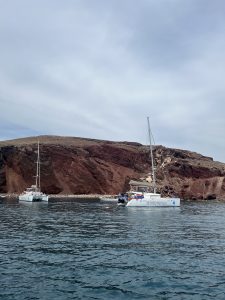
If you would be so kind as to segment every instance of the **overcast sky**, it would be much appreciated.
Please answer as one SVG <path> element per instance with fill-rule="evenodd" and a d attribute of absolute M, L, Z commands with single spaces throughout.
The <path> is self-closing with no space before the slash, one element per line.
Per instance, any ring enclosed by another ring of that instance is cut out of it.
<path fill-rule="evenodd" d="M 0 0 L 0 140 L 45 134 L 83 137 L 121 141 L 133 141 L 147 144 L 147 124 L 146 117 L 150 115 L 151 125 L 156 144 L 195 151 L 220 161 L 225 162 L 225 13 L 225 0 L 60 0 Z"/>

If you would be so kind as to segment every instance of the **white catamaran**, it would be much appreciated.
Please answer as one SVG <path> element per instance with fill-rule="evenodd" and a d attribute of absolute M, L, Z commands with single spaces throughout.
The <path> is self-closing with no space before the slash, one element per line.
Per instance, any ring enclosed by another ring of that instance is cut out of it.
<path fill-rule="evenodd" d="M 126 206 L 129 207 L 179 207 L 180 205 L 180 198 L 171 198 L 161 197 L 161 195 L 160 194 L 156 192 L 156 182 L 155 171 L 153 155 L 152 144 L 151 140 L 152 134 L 150 128 L 149 116 L 148 118 L 147 116 L 148 126 L 148 132 L 149 136 L 151 160 L 152 174 L 152 180 L 153 192 L 149 192 L 148 183 L 145 186 L 146 189 L 142 192 L 137 190 L 135 191 L 131 191 L 127 194 L 129 194 L 129 200 Z M 142 185 L 142 189 L 143 191 L 143 187 Z M 140 187 L 140 182 L 139 185 Z"/>
<path fill-rule="evenodd" d="M 22 201 L 34 202 L 35 201 L 48 201 L 48 195 L 45 195 L 47 194 L 41 192 L 40 177 L 40 161 L 39 144 L 39 140 L 38 143 L 38 149 L 37 160 L 36 165 L 37 163 L 36 174 L 36 180 L 35 185 L 33 185 L 25 190 L 22 194 L 19 195 L 19 200 Z"/>

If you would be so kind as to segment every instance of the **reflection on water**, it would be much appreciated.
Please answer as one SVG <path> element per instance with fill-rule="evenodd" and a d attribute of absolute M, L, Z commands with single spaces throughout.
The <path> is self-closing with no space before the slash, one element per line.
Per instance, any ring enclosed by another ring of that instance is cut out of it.
<path fill-rule="evenodd" d="M 0 291 L 0 298 L 5 299 L 179 299 L 225 299 L 224 257 L 225 241 L 225 204 L 216 201 L 208 202 L 192 202 L 182 203 L 181 208 L 129 208 L 119 207 L 114 203 L 103 203 L 99 201 L 75 201 L 66 202 L 60 201 L 27 203 L 4 199 L 0 201 L 0 276 L 1 280 Z"/>

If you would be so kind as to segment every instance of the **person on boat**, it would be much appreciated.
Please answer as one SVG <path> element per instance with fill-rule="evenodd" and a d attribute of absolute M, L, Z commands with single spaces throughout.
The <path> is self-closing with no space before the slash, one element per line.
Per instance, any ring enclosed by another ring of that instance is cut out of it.
<path fill-rule="evenodd" d="M 128 195 L 123 193 L 122 193 L 118 195 L 118 203 L 122 203 L 125 204 L 126 203 L 128 199 Z"/>

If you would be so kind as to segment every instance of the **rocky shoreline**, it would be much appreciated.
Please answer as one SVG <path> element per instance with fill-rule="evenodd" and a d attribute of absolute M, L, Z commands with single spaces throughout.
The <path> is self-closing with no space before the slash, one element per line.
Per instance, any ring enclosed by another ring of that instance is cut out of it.
<path fill-rule="evenodd" d="M 83 194 L 79 195 L 69 194 L 49 194 L 49 199 L 80 199 L 87 200 L 85 199 L 92 200 L 97 200 L 101 198 L 101 197 L 105 197 L 108 198 L 116 196 L 117 195 L 111 195 L 89 194 L 90 195 Z M 18 198 L 19 196 L 19 194 L 15 193 L 8 193 L 4 194 L 0 194 L 0 199 L 3 198 Z"/>

